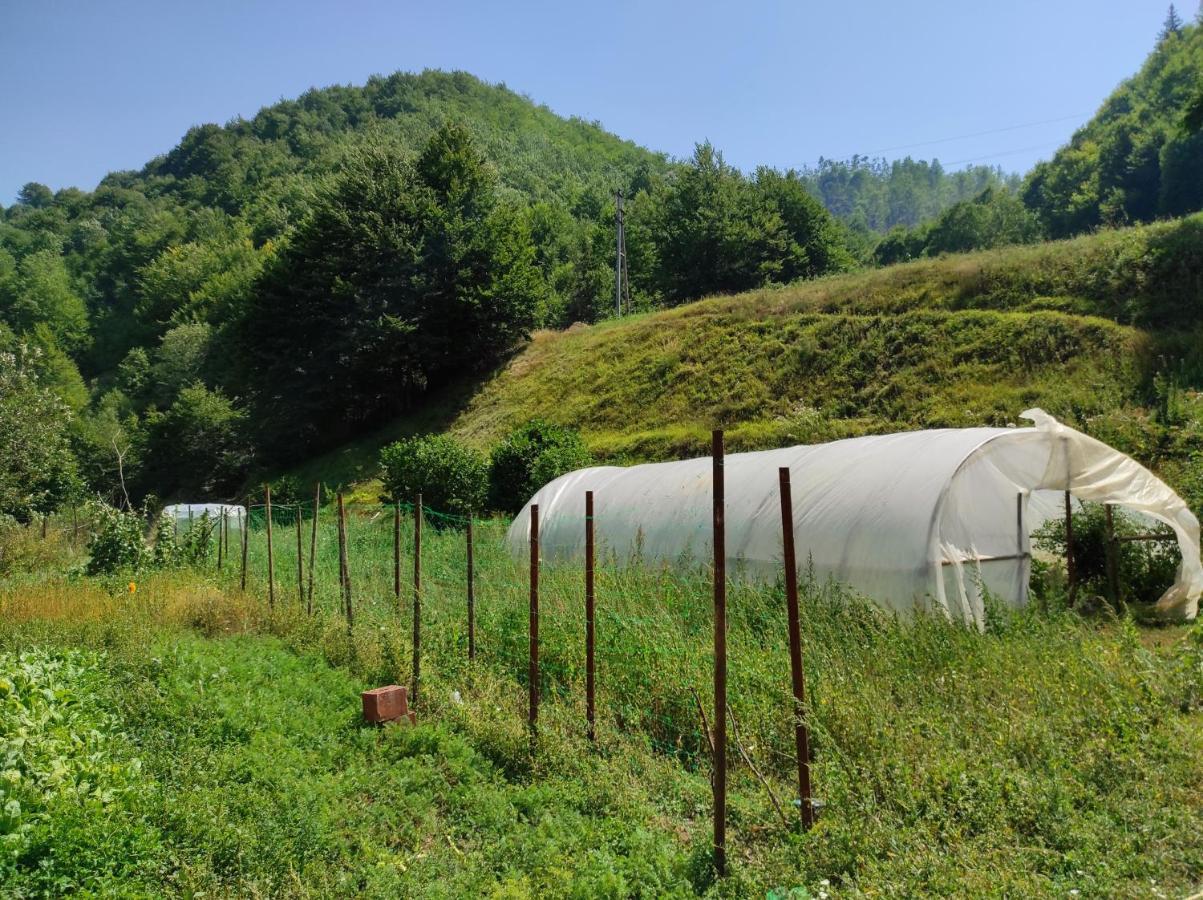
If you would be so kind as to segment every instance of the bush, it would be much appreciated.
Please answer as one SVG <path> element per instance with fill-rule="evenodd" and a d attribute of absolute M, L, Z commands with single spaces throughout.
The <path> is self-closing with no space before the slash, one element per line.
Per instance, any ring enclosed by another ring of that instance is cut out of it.
<path fill-rule="evenodd" d="M 516 514 L 539 488 L 563 474 L 590 464 L 591 458 L 578 432 L 574 429 L 553 425 L 541 420 L 534 420 L 512 432 L 491 454 L 489 473 L 489 500 L 492 508 L 510 514 Z"/>
<path fill-rule="evenodd" d="M 123 511 L 103 503 L 93 503 L 89 513 L 94 525 L 88 548 L 91 557 L 86 568 L 87 575 L 101 575 L 138 572 L 150 561 L 150 555 L 143 536 L 143 519 L 135 513 Z"/>
<path fill-rule="evenodd" d="M 395 501 L 409 502 L 420 492 L 424 503 L 437 511 L 467 516 L 482 509 L 487 491 L 487 470 L 485 461 L 479 453 L 447 435 L 428 435 L 403 440 L 383 448 L 380 457 L 382 476 L 386 490 Z"/>
<path fill-rule="evenodd" d="M 1171 542 L 1122 542 L 1117 547 L 1117 565 L 1121 595 L 1124 602 L 1154 603 L 1174 581 L 1180 557 L 1176 544 Z M 1080 594 L 1108 595 L 1105 506 L 1095 503 L 1087 503 L 1073 515 L 1073 539 L 1075 574 Z M 1064 558 L 1066 551 L 1065 524 L 1063 518 L 1048 521 L 1034 533 L 1036 548 Z M 1162 527 L 1152 529 L 1116 508 L 1113 512 L 1114 532 L 1119 537 L 1157 531 L 1172 532 Z"/>

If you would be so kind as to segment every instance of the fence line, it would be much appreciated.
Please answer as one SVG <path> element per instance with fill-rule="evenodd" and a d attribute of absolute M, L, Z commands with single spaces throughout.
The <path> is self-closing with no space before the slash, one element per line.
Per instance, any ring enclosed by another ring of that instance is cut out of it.
<path fill-rule="evenodd" d="M 423 602 L 429 588 L 445 599 L 462 576 L 466 595 L 467 659 L 477 658 L 477 603 L 483 597 L 486 649 L 492 632 L 488 629 L 488 595 L 493 584 L 487 566 L 478 573 L 474 525 L 487 524 L 473 517 L 434 510 L 425 505 L 420 494 L 410 503 L 347 503 L 341 491 L 336 496 L 337 511 L 339 611 L 345 616 L 348 636 L 355 636 L 352 565 L 358 558 L 357 572 L 364 573 L 365 530 L 350 531 L 349 520 L 377 522 L 373 546 L 379 551 L 388 546 L 391 513 L 391 571 L 383 554 L 375 565 L 376 577 L 360 587 L 361 604 L 387 601 L 391 574 L 391 615 L 402 617 L 402 547 L 407 517 L 412 523 L 413 580 L 411 696 L 416 707 L 421 689 Z M 727 868 L 728 748 L 728 721 L 735 730 L 749 724 L 741 707 L 738 726 L 728 702 L 728 626 L 725 520 L 724 435 L 720 429 L 712 433 L 712 619 L 700 614 L 681 623 L 689 629 L 713 628 L 713 718 L 699 729 L 681 728 L 682 715 L 670 703 L 656 710 L 622 706 L 617 714 L 647 728 L 649 743 L 663 752 L 683 758 L 698 757 L 704 742 L 712 747 L 714 865 L 721 875 Z M 267 486 L 262 504 L 246 503 L 247 516 L 240 517 L 241 561 L 238 570 L 240 590 L 247 591 L 250 531 L 263 525 L 267 561 L 268 605 L 274 609 L 276 550 L 273 539 L 273 520 L 280 516 L 294 520 L 298 605 L 309 614 L 329 609 L 329 550 L 325 556 L 326 581 L 322 582 L 318 538 L 322 490 L 318 484 L 312 501 L 276 502 Z M 778 470 L 782 523 L 782 558 L 791 683 L 781 686 L 782 710 L 789 709 L 801 823 L 807 829 L 813 824 L 817 804 L 813 799 L 809 730 L 789 468 Z M 597 657 L 599 636 L 604 642 L 616 628 L 658 627 L 657 617 L 622 613 L 596 605 L 595 492 L 586 491 L 585 502 L 584 604 L 585 732 L 590 743 L 597 742 Z M 549 634 L 555 635 L 556 572 L 550 570 L 547 597 L 541 597 L 540 512 L 537 504 L 530 505 L 527 721 L 533 750 L 537 745 L 542 679 L 556 679 L 555 651 L 540 659 L 541 600 L 550 607 Z M 449 563 L 437 539 L 440 528 L 464 526 L 465 565 Z M 646 650 L 612 645 L 605 649 L 604 666 L 650 667 Z M 206 548 L 216 536 L 217 570 L 223 574 L 232 563 L 229 551 L 229 518 L 223 509 L 216 530 L 207 534 Z M 439 622 L 463 613 L 457 596 L 453 605 L 426 604 L 428 636 L 439 648 Z M 1066 524 L 1071 587 L 1076 573 L 1072 513 L 1068 505 Z M 1115 536 L 1108 507 L 1108 550 L 1122 540 L 1153 539 L 1158 535 Z M 304 556 L 303 524 L 306 513 L 312 514 L 307 571 Z M 511 631 L 497 639 L 521 646 L 517 621 L 510 619 Z M 579 580 L 571 590 L 573 617 L 581 616 Z M 428 519 L 437 538 L 424 548 L 423 531 Z M 285 537 L 280 562 L 287 571 L 290 542 Z M 1108 563 L 1107 581 L 1115 585 L 1115 556 Z M 681 708 L 693 713 L 690 697 L 680 697 Z M 257 583 L 263 571 L 257 558 L 253 575 Z M 739 655 L 734 669 L 738 694 Z M 740 734 L 732 731 L 741 754 Z M 325 596 L 317 592 L 323 582 L 327 587 Z M 699 750 L 683 749 L 693 743 Z"/>

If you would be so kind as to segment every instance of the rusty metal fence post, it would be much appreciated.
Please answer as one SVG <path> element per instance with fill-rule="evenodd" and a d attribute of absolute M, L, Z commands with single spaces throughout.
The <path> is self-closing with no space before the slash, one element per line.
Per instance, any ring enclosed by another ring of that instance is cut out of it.
<path fill-rule="evenodd" d="M 412 682 L 410 696 L 414 704 L 418 703 L 420 673 L 420 632 L 421 610 L 421 546 L 423 515 L 422 493 L 418 493 L 415 500 L 414 515 L 414 580 L 412 636 Z"/>
<path fill-rule="evenodd" d="M 787 606 L 791 675 L 794 706 L 795 746 L 797 758 L 799 797 L 803 825 L 807 830 L 813 825 L 814 815 L 811 792 L 808 730 L 805 717 L 805 678 L 802 660 L 797 577 L 797 563 L 794 536 L 792 493 L 789 467 L 780 467 L 779 472 L 779 485 L 781 508 L 783 543 L 783 558 Z"/>
<path fill-rule="evenodd" d="M 305 604 L 304 558 L 303 549 L 302 522 L 301 505 L 298 501 L 295 512 L 295 526 L 298 586 L 298 606 L 302 608 Z"/>
<path fill-rule="evenodd" d="M 538 504 L 532 504 L 530 508 L 530 583 L 529 629 L 528 704 L 528 724 L 532 742 L 537 732 L 537 725 L 539 698 L 539 532 Z"/>
<path fill-rule="evenodd" d="M 249 497 L 245 498 L 243 515 L 241 517 L 241 557 L 240 588 L 242 592 L 246 592 L 247 580 L 248 546 L 249 542 L 250 514 Z"/>
<path fill-rule="evenodd" d="M 585 491 L 585 602 L 586 624 L 586 704 L 587 734 L 590 742 L 596 742 L 595 707 L 595 568 L 594 491 Z"/>
<path fill-rule="evenodd" d="M 345 507 L 343 496 L 340 491 L 337 496 L 338 526 L 339 555 L 340 565 L 340 594 L 347 622 L 348 639 L 353 635 L 353 610 L 351 580 L 349 569 L 348 534 Z"/>
<path fill-rule="evenodd" d="M 394 599 L 399 612 L 401 608 L 401 511 L 400 502 L 396 500 L 393 511 L 393 581 Z"/>
<path fill-rule="evenodd" d="M 274 608 L 274 565 L 271 496 L 270 485 L 265 485 L 265 494 L 266 535 L 267 547 L 268 583 L 269 589 L 269 606 Z"/>
<path fill-rule="evenodd" d="M 1067 591 L 1068 605 L 1072 608 L 1075 602 L 1077 585 L 1076 572 L 1076 562 L 1074 552 L 1074 538 L 1071 494 L 1068 489 L 1064 493 L 1065 519 L 1066 563 Z"/>
<path fill-rule="evenodd" d="M 470 661 L 475 659 L 475 610 L 474 567 L 473 522 L 469 513 L 466 526 L 466 576 L 468 632 L 468 657 Z"/>
<path fill-rule="evenodd" d="M 714 682 L 714 748 L 713 777 L 714 813 L 713 832 L 715 869 L 720 877 L 726 874 L 726 741 L 727 693 L 726 608 L 724 439 L 723 431 L 717 429 L 712 432 L 713 514 Z"/>
<path fill-rule="evenodd" d="M 321 486 L 319 482 L 315 488 L 315 494 L 313 508 L 313 518 L 311 527 L 306 608 L 308 616 L 313 614 L 313 602 L 318 525 L 318 521 L 321 497 Z"/>

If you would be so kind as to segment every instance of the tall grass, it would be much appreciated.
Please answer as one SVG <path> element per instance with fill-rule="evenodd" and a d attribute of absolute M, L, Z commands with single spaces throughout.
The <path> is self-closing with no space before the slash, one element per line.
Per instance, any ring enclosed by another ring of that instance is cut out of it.
<path fill-rule="evenodd" d="M 732 896 L 802 885 L 836 892 L 1139 895 L 1157 888 L 1187 890 L 1203 869 L 1203 836 L 1195 826 L 1203 809 L 1203 643 L 1192 629 L 1141 632 L 1131 623 L 1095 624 L 1068 613 L 994 610 L 984 635 L 929 617 L 903 622 L 836 587 L 808 581 L 801 608 L 817 793 L 827 806 L 816 829 L 805 836 L 780 823 L 763 787 L 740 762 L 733 763 L 731 825 L 734 879 L 704 888 Z M 467 662 L 464 534 L 428 523 L 423 535 L 422 720 L 450 724 L 510 778 L 548 783 L 605 777 L 636 779 L 654 800 L 655 820 L 630 821 L 631 808 L 606 809 L 617 822 L 675 835 L 673 845 L 686 857 L 706 858 L 709 810 L 708 759 L 692 692 L 707 703 L 712 669 L 709 576 L 603 563 L 598 573 L 599 748 L 592 752 L 585 741 L 583 575 L 578 566 L 547 566 L 541 577 L 541 745 L 531 756 L 524 728 L 528 577 L 502 546 L 503 524 L 485 521 L 476 526 L 477 661 Z M 127 580 L 63 582 L 0 590 L 0 617 L 23 639 L 74 632 L 83 643 L 150 642 L 153 629 L 182 624 L 210 634 L 272 632 L 300 652 L 318 652 L 371 685 L 410 680 L 412 522 L 403 522 L 403 597 L 393 598 L 391 510 L 352 507 L 349 528 L 355 626 L 349 637 L 339 606 L 334 518 L 322 509 L 314 616 L 307 616 L 296 589 L 296 562 L 290 510 L 279 510 L 275 528 L 276 606 L 267 609 L 265 536 L 258 520 L 250 532 L 248 591 L 238 591 L 238 552 L 223 570 L 155 573 L 129 592 Z M 779 588 L 736 581 L 729 595 L 730 699 L 745 747 L 781 798 L 792 798 L 794 765 L 784 602 Z"/>

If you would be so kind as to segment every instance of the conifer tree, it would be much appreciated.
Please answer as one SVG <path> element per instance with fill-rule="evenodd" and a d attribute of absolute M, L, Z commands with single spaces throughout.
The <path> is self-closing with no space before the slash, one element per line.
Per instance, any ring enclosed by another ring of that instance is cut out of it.
<path fill-rule="evenodd" d="M 1176 11 L 1175 5 L 1171 3 L 1159 37 L 1159 42 L 1164 41 L 1173 36 L 1177 36 L 1181 34 L 1183 23 L 1181 18 Z"/>

